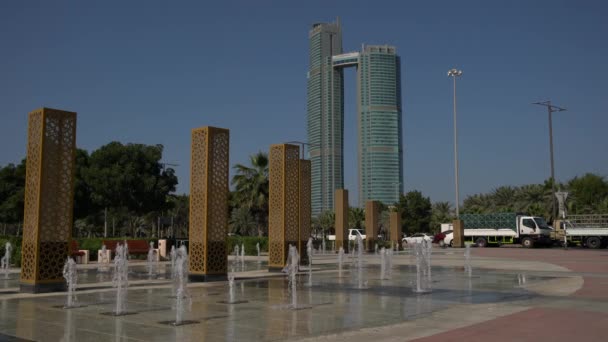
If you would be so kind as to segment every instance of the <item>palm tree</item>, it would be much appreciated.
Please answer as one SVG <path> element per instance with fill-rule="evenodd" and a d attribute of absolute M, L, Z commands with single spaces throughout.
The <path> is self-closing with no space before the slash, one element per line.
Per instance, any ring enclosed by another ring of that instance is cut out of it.
<path fill-rule="evenodd" d="M 348 220 L 349 228 L 361 229 L 364 225 L 365 219 L 365 213 L 364 209 L 355 207 L 350 207 L 349 210 L 349 216 Z"/>
<path fill-rule="evenodd" d="M 233 168 L 236 172 L 231 182 L 235 189 L 235 193 L 233 198 L 234 202 L 237 207 L 247 207 L 256 220 L 257 224 L 258 235 L 262 236 L 265 231 L 267 231 L 268 213 L 269 182 L 268 177 L 268 166 L 269 162 L 267 153 L 259 152 L 249 157 L 251 166 L 247 166 L 240 164 L 236 164 Z"/>
<path fill-rule="evenodd" d="M 253 235 L 250 233 L 254 232 L 257 227 L 257 223 L 254 217 L 251 213 L 248 207 L 243 206 L 243 207 L 236 208 L 232 211 L 230 219 L 231 231 L 233 233 L 244 236 L 247 235 Z"/>
<path fill-rule="evenodd" d="M 444 201 L 446 202 L 437 202 L 433 203 L 431 213 L 431 231 L 439 231 L 441 223 L 451 222 L 454 217 L 454 211 L 450 202 Z"/>

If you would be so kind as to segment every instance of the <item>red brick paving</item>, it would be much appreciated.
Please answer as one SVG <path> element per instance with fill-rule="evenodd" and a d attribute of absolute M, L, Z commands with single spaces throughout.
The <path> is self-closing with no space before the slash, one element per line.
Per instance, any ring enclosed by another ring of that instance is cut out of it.
<path fill-rule="evenodd" d="M 537 308 L 528 310 L 489 321 L 415 340 L 413 341 L 426 342 L 439 341 L 443 342 L 458 341 L 489 341 L 496 342 L 519 341 L 523 342 L 532 341 L 549 341 L 553 342 L 568 341 L 608 341 L 608 314 L 576 310 Z"/>
<path fill-rule="evenodd" d="M 512 248 L 476 248 L 471 251 L 473 256 L 504 258 L 533 261 L 534 260 L 545 262 L 561 266 L 575 272 L 596 273 L 608 275 L 608 250 L 570 249 L 566 250 L 562 249 L 534 249 Z M 584 282 L 583 287 L 572 295 L 576 297 L 604 299 L 608 299 L 608 278 L 587 277 L 583 277 Z"/>
<path fill-rule="evenodd" d="M 513 341 L 548 341 L 554 342 L 565 341 L 608 341 L 608 314 L 571 309 L 533 308 L 528 310 L 481 323 L 419 339 L 414 341 L 426 342 L 439 341 L 443 342 L 456 341 L 490 341 L 494 342 Z M 558 249 L 489 248 L 475 248 L 472 252 L 473 256 L 545 262 L 561 266 L 575 272 L 594 273 L 608 275 L 608 250 Z M 584 283 L 582 288 L 573 294 L 574 297 L 597 299 L 601 301 L 608 300 L 608 277 L 597 277 L 583 276 Z"/>

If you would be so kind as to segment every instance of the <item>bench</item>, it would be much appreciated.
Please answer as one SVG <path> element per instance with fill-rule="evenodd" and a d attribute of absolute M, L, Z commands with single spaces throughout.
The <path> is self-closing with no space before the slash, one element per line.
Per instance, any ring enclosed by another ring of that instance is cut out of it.
<path fill-rule="evenodd" d="M 150 247 L 148 241 L 144 240 L 126 240 L 128 247 L 128 253 L 135 255 L 147 255 Z M 115 251 L 118 244 L 124 244 L 125 240 L 103 240 L 102 242 L 106 247 L 107 251 L 109 251 L 110 255 L 115 254 Z M 156 259 L 159 260 L 159 256 L 158 249 L 154 249 Z M 97 254 L 100 255 L 101 251 L 100 249 Z"/>
<path fill-rule="evenodd" d="M 77 263 L 88 264 L 89 258 L 89 250 L 80 250 L 78 244 L 79 243 L 75 240 L 71 240 L 70 245 L 69 256 L 73 258 L 76 262 Z"/>

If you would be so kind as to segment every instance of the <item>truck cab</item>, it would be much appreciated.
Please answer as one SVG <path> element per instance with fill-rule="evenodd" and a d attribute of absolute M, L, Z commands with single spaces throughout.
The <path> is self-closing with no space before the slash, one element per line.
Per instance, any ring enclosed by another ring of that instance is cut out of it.
<path fill-rule="evenodd" d="M 521 243 L 525 247 L 530 247 L 534 242 L 538 242 L 542 244 L 551 244 L 551 235 L 552 229 L 548 225 L 545 220 L 541 217 L 525 216 L 518 216 L 518 231 Z"/>

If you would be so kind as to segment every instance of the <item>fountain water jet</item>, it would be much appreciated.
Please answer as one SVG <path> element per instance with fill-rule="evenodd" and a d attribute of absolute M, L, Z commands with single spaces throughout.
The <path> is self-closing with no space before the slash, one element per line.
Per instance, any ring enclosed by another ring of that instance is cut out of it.
<path fill-rule="evenodd" d="M 380 264 L 381 268 L 380 279 L 383 280 L 385 279 L 386 269 L 386 250 L 383 246 L 380 250 L 380 257 L 381 259 Z"/>
<path fill-rule="evenodd" d="M 360 289 L 366 289 L 367 287 L 367 281 L 364 281 L 363 276 L 363 247 L 363 242 L 361 234 L 357 234 L 356 240 L 357 250 L 357 257 L 356 261 L 357 269 L 357 288 Z"/>
<path fill-rule="evenodd" d="M 124 244 L 117 244 L 116 251 L 116 255 L 114 261 L 113 288 L 114 286 L 116 289 L 116 301 L 115 310 L 112 314 L 117 316 L 128 314 L 127 309 L 128 278 L 128 246 L 125 240 Z"/>
<path fill-rule="evenodd" d="M 241 266 L 242 270 L 244 270 L 245 254 L 245 247 L 243 242 L 241 245 L 240 256 Z"/>
<path fill-rule="evenodd" d="M 340 247 L 338 253 L 338 275 L 341 279 L 342 275 L 342 270 L 344 254 L 344 250 L 343 247 Z"/>
<path fill-rule="evenodd" d="M 464 259 L 465 259 L 464 271 L 467 273 L 468 277 L 471 277 L 472 273 L 471 259 L 470 250 L 470 244 L 466 244 L 465 247 Z"/>
<path fill-rule="evenodd" d="M 234 253 L 235 257 L 232 264 L 231 268 L 231 272 L 228 273 L 228 284 L 229 288 L 228 295 L 228 300 L 219 301 L 218 303 L 227 304 L 235 304 L 246 303 L 249 301 L 243 300 L 236 300 L 235 291 L 235 272 L 240 262 L 239 260 L 241 255 L 239 251 L 240 250 L 238 244 L 234 246 Z M 242 249 L 244 251 L 244 244 Z"/>
<path fill-rule="evenodd" d="M 77 300 L 75 293 L 76 288 L 77 284 L 77 277 L 78 279 L 76 264 L 72 257 L 68 257 L 64 265 L 63 272 L 63 276 L 66 281 L 68 290 L 67 295 L 67 301 L 64 307 L 66 309 L 78 307 Z"/>
<path fill-rule="evenodd" d="M 430 241 L 424 240 L 419 243 L 415 243 L 413 247 L 416 259 L 416 272 L 417 276 L 416 281 L 416 288 L 413 292 L 420 293 L 426 293 L 431 292 L 431 261 L 432 245 Z"/>
<path fill-rule="evenodd" d="M 148 275 L 150 276 L 154 275 L 154 270 L 155 258 L 154 253 L 155 255 L 154 246 L 154 242 L 150 242 L 149 244 L 149 248 L 147 257 L 147 261 Z"/>
<path fill-rule="evenodd" d="M 188 254 L 185 245 L 182 245 L 176 253 L 177 257 L 175 264 L 176 264 L 176 270 L 175 272 L 177 280 L 176 305 L 176 319 L 174 325 L 180 325 L 192 323 L 198 323 L 194 321 L 184 321 L 183 318 L 184 312 L 191 309 L 192 300 L 187 288 L 188 280 Z"/>
<path fill-rule="evenodd" d="M 313 245 L 312 238 L 309 238 L 307 243 L 308 263 L 308 286 L 312 286 L 312 253 Z M 296 248 L 296 252 L 297 254 L 297 250 Z M 299 255 L 298 258 L 299 260 Z"/>
<path fill-rule="evenodd" d="M 7 241 L 5 245 L 5 253 L 3 257 L 2 257 L 0 261 L 0 265 L 5 276 L 5 280 L 9 278 L 10 260 L 12 252 L 12 247 L 11 243 Z"/>
<path fill-rule="evenodd" d="M 375 244 L 374 253 L 375 255 L 379 255 L 378 254 L 379 247 L 377 243 Z"/>

